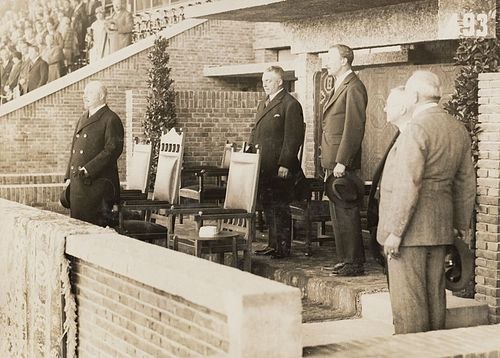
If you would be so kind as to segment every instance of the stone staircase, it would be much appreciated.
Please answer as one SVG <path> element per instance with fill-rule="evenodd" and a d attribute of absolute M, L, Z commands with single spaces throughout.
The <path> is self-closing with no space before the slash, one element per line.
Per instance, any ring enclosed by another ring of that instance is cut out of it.
<path fill-rule="evenodd" d="M 330 275 L 328 271 L 321 269 L 326 265 L 330 265 L 335 262 L 334 248 L 330 246 L 315 246 L 311 257 L 305 256 L 302 247 L 294 242 L 292 258 L 282 260 L 274 260 L 267 257 L 254 257 L 253 262 L 252 273 L 260 275 L 298 288 L 302 291 L 303 303 L 303 340 L 304 354 L 307 355 L 307 347 L 334 346 L 347 342 L 389 338 L 393 335 L 392 315 L 386 279 L 380 266 L 369 259 L 365 267 L 366 275 L 358 277 L 338 277 Z M 447 315 L 446 328 L 468 327 L 488 324 L 488 305 L 474 300 L 456 297 L 447 291 Z M 255 245 L 259 248 L 266 243 L 261 237 Z"/>

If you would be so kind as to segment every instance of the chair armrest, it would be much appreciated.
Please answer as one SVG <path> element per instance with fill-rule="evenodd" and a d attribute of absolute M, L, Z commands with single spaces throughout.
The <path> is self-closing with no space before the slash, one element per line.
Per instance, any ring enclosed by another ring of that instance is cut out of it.
<path fill-rule="evenodd" d="M 194 174 L 198 176 L 202 175 L 208 177 L 212 177 L 217 176 L 215 177 L 227 176 L 229 172 L 229 168 L 211 167 L 213 168 L 206 168 L 197 173 Z"/>
<path fill-rule="evenodd" d="M 225 209 L 223 208 L 213 209 L 208 208 L 201 211 L 195 215 L 195 221 L 210 220 L 237 219 L 238 218 L 249 219 L 255 217 L 255 213 L 249 213 L 245 210 L 241 209 Z"/>
<path fill-rule="evenodd" d="M 128 192 L 121 192 L 120 195 L 120 201 L 139 200 L 146 200 L 147 198 L 147 193 L 139 192 L 141 191 L 135 192 L 130 192 L 126 191 Z"/>
<path fill-rule="evenodd" d="M 145 210 L 166 209 L 170 209 L 172 205 L 170 202 L 166 201 L 154 200 L 147 199 L 143 200 L 128 200 L 121 203 L 120 209 L 127 210 Z"/>
<path fill-rule="evenodd" d="M 197 214 L 202 211 L 209 209 L 219 209 L 220 207 L 215 203 L 186 203 L 181 205 L 177 204 L 173 205 L 168 209 L 167 214 L 176 215 L 192 215 Z"/>

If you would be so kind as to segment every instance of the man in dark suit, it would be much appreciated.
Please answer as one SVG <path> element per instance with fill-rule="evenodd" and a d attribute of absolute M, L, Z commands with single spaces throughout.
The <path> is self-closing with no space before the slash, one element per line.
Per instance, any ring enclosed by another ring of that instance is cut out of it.
<path fill-rule="evenodd" d="M 93 81 L 86 86 L 84 94 L 84 104 L 86 111 L 78 121 L 72 142 L 70 159 L 65 176 L 66 185 L 70 185 L 70 203 L 71 217 L 102 226 L 111 225 L 111 211 L 114 203 L 118 203 L 120 190 L 117 161 L 123 150 L 124 130 L 120 118 L 106 104 L 107 90 L 101 82 Z"/>
<path fill-rule="evenodd" d="M 361 143 L 363 138 L 366 118 L 367 93 L 364 85 L 351 69 L 354 57 L 353 52 L 350 48 L 344 45 L 335 45 L 329 51 L 326 57 L 326 67 L 330 75 L 335 76 L 335 89 L 324 108 L 322 127 L 321 162 L 327 176 L 341 177 L 347 174 L 359 176 L 359 171 L 361 167 Z M 335 274 L 345 276 L 354 276 L 364 274 L 364 248 L 361 233 L 361 224 L 359 206 L 351 207 L 330 203 L 330 209 L 333 225 L 338 263 L 330 269 Z"/>
<path fill-rule="evenodd" d="M 29 54 L 32 64 L 28 74 L 27 91 L 28 92 L 35 90 L 37 88 L 46 84 L 48 79 L 48 66 L 47 62 L 43 60 L 40 56 L 39 50 L 37 46 L 30 45 L 29 50 Z"/>
<path fill-rule="evenodd" d="M 0 53 L 1 66 L 0 71 L 0 80 L 1 88 L 0 86 L 2 96 L 6 96 L 5 86 L 9 85 L 8 84 L 8 79 L 10 75 L 13 65 L 13 61 L 11 55 L 10 50 L 6 48 L 3 48 Z M 4 102 L 3 98 L 1 102 Z"/>
<path fill-rule="evenodd" d="M 472 161 L 470 136 L 463 124 L 456 120 L 438 106 L 441 90 L 439 78 L 433 73 L 426 71 L 416 71 L 405 85 L 411 117 L 388 154 L 380 186 L 379 222 L 377 232 L 377 240 L 383 247 L 388 259 L 389 285 L 394 326 L 396 334 L 419 332 L 444 328 L 446 311 L 444 262 L 446 246 L 454 242 L 454 229 L 461 231 L 469 229 L 476 192 L 476 179 Z"/>
<path fill-rule="evenodd" d="M 284 71 L 281 67 L 272 66 L 263 73 L 262 79 L 264 90 L 267 96 L 265 100 L 260 102 L 257 109 L 256 121 L 249 140 L 251 144 L 258 145 L 261 151 L 261 167 L 259 185 L 259 200 L 262 206 L 269 229 L 269 239 L 267 248 L 256 253 L 269 254 L 276 258 L 282 258 L 290 255 L 291 241 L 290 231 L 291 223 L 291 217 L 289 205 L 292 199 L 294 178 L 302 171 L 298 157 L 298 151 L 304 140 L 304 133 L 303 112 L 300 103 L 283 88 Z"/>

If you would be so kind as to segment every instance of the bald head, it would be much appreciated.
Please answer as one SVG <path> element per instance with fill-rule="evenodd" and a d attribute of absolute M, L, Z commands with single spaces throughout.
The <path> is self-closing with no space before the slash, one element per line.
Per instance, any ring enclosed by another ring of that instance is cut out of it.
<path fill-rule="evenodd" d="M 420 104 L 432 102 L 438 103 L 441 98 L 442 94 L 441 83 L 437 75 L 429 71 L 415 71 L 411 77 L 407 81 L 405 87 L 411 101 L 416 104 Z"/>
<path fill-rule="evenodd" d="M 91 110 L 100 106 L 106 103 L 107 95 L 107 90 L 103 83 L 99 81 L 90 81 L 85 88 L 83 97 L 84 105 L 85 109 Z"/>
<path fill-rule="evenodd" d="M 405 90 L 405 86 L 399 86 L 392 89 L 389 94 L 387 99 L 385 108 L 384 109 L 387 115 L 387 121 L 392 124 L 400 128 L 410 119 L 408 108 L 408 96 Z"/>

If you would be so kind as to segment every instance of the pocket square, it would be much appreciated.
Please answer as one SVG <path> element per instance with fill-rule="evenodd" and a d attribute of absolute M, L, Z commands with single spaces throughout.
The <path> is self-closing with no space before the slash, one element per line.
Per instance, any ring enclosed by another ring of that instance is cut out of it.
<path fill-rule="evenodd" d="M 280 117 L 280 114 L 276 114 L 275 113 L 274 118 L 279 117 Z"/>

